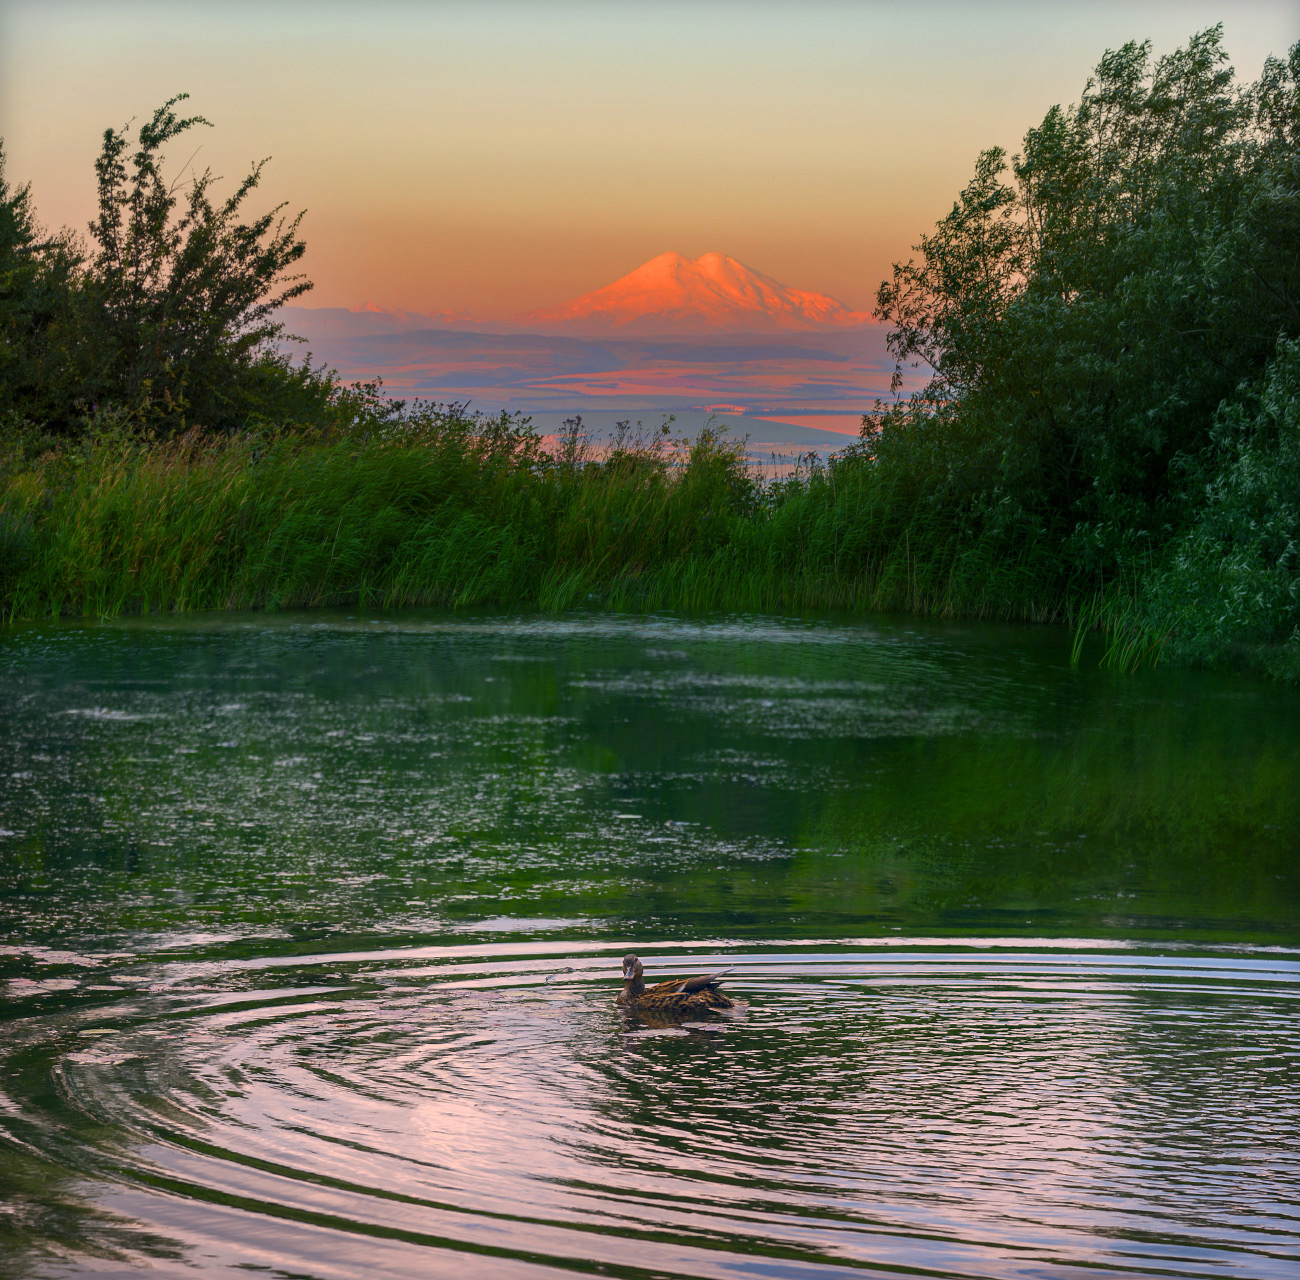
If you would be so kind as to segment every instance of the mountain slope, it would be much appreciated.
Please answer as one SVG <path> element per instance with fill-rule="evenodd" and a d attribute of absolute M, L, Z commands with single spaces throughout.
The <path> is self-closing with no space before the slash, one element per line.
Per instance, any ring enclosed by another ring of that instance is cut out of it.
<path fill-rule="evenodd" d="M 634 334 L 700 332 L 788 332 L 854 326 L 870 322 L 869 314 L 851 311 L 832 298 L 805 290 L 791 289 L 725 255 L 709 252 L 694 261 L 672 251 L 654 258 L 620 280 L 559 306 L 511 316 L 509 322 L 514 326 L 566 332 Z"/>

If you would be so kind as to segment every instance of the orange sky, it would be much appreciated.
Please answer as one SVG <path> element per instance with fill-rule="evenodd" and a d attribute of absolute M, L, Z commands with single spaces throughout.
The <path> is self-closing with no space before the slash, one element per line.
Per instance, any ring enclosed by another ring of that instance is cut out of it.
<path fill-rule="evenodd" d="M 868 308 L 888 267 L 950 204 L 982 146 L 1015 143 L 1052 103 L 1073 101 L 1104 48 L 1148 36 L 1162 52 L 1222 18 L 1228 47 L 1243 78 L 1300 37 L 1300 9 L 1293 4 L 1113 3 L 766 3 L 736 0 L 479 3 L 30 3 L 0 3 L 0 123 L 12 181 L 31 180 L 44 221 L 84 228 L 93 208 L 93 159 L 103 127 L 141 116 L 179 89 L 212 121 L 196 161 L 234 180 L 255 157 L 272 156 L 263 196 L 304 209 L 312 304 L 499 313 L 552 305 L 605 284 L 668 248 L 690 256 L 720 250 L 788 285 L 827 293 L 854 308 Z M 178 171 L 193 148 L 176 148 Z"/>

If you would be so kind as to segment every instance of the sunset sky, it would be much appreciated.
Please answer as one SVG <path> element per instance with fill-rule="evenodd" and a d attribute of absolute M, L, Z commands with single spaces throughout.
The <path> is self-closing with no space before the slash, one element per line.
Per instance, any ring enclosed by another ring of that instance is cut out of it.
<path fill-rule="evenodd" d="M 304 208 L 312 305 L 465 310 L 482 316 L 551 305 L 605 284 L 669 248 L 692 257 L 718 249 L 783 282 L 869 309 L 879 279 L 951 203 L 984 145 L 1012 148 L 1053 103 L 1074 101 L 1100 53 L 1129 39 L 1150 38 L 1159 54 L 1219 19 L 1240 77 L 1253 80 L 1268 52 L 1282 54 L 1300 35 L 1300 8 L 1293 3 L 849 3 L 503 3 L 0 3 L 0 120 L 11 182 L 30 180 L 43 221 L 83 229 L 93 210 L 93 158 L 103 127 L 141 118 L 171 93 L 189 91 L 191 108 L 214 122 L 171 156 L 178 172 L 200 144 L 195 164 L 236 180 L 254 158 L 273 156 L 260 201 Z"/>

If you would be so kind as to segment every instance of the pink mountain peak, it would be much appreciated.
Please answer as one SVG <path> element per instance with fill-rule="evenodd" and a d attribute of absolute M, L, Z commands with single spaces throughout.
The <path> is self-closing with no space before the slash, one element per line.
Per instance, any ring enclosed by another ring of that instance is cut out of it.
<path fill-rule="evenodd" d="M 510 317 L 514 325 L 575 331 L 654 333 L 724 331 L 772 332 L 855 326 L 870 322 L 869 314 L 851 311 L 830 296 L 789 288 L 726 255 L 712 251 L 693 261 L 676 252 L 665 252 L 611 284 L 558 306 Z"/>

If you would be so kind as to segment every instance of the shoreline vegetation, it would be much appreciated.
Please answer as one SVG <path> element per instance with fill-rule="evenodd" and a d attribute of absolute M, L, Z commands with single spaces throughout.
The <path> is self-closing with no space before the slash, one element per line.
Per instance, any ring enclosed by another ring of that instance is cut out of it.
<path fill-rule="evenodd" d="M 948 556 L 935 555 L 938 531 L 924 529 L 909 495 L 882 488 L 872 457 L 850 448 L 826 465 L 809 458 L 785 479 L 764 480 L 746 459 L 743 442 L 707 427 L 691 440 L 627 427 L 607 446 L 593 447 L 576 418 L 550 450 L 525 417 L 477 415 L 455 405 L 424 407 L 400 421 L 334 430 L 216 435 L 193 430 L 166 440 L 100 436 L 17 463 L 15 448 L 8 454 L 7 499 L 21 515 L 3 525 L 9 570 L 2 582 L 8 620 L 195 609 L 251 609 L 346 604 L 567 608 L 597 599 L 612 608 L 855 608 L 1060 621 L 1069 615 L 1063 597 L 1034 598 L 1033 560 L 973 564 L 970 550 L 954 543 Z"/>
<path fill-rule="evenodd" d="M 330 371 L 275 354 L 275 309 L 310 286 L 290 272 L 303 253 L 296 218 L 238 221 L 259 169 L 223 204 L 212 203 L 206 174 L 180 199 L 161 176 L 164 145 L 203 120 L 178 118 L 170 101 L 143 126 L 131 156 L 125 130 L 105 133 L 92 247 L 38 230 L 28 189 L 0 185 L 0 610 L 3 621 L 163 610 L 409 605 L 763 611 L 832 608 L 1071 624 L 1076 662 L 1092 630 L 1106 636 L 1105 663 L 1126 670 L 1161 661 L 1251 668 L 1293 683 L 1300 670 L 1300 44 L 1239 87 L 1213 28 L 1154 63 L 1145 44 L 1106 53 L 1075 107 L 1052 109 L 1013 158 L 988 150 L 950 212 L 880 288 L 876 307 L 899 362 L 929 365 L 929 387 L 867 413 L 860 438 L 824 465 L 808 458 L 789 475 L 768 480 L 746 462 L 743 445 L 708 427 L 693 441 L 630 427 L 596 450 L 576 419 L 550 448 L 524 418 L 385 400 L 377 384 L 343 387 Z"/>

